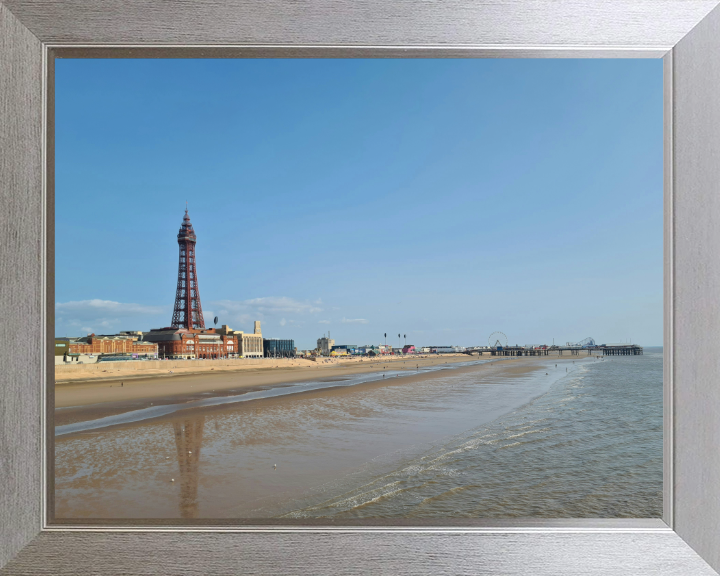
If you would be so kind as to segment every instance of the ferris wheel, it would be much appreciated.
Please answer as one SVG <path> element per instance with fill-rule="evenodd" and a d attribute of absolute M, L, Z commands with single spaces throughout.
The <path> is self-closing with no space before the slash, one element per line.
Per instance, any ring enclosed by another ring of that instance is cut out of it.
<path fill-rule="evenodd" d="M 503 332 L 497 331 L 491 334 L 488 340 L 488 345 L 492 348 L 502 348 L 507 347 L 507 337 Z"/>

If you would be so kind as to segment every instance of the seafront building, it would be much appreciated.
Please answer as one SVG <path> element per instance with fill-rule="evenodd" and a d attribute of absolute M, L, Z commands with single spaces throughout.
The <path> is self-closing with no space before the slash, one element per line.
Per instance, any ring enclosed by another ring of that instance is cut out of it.
<path fill-rule="evenodd" d="M 360 354 L 369 354 L 376 355 L 380 354 L 380 348 L 374 345 L 366 345 L 364 346 L 360 346 L 357 351 Z"/>
<path fill-rule="evenodd" d="M 230 329 L 225 325 L 222 328 L 218 329 L 218 333 L 235 337 L 239 356 L 247 358 L 259 358 L 263 357 L 263 340 L 260 321 L 254 321 L 254 331 L 251 333 L 246 333 L 242 331 L 234 331 Z"/>
<path fill-rule="evenodd" d="M 403 354 L 403 355 L 420 353 L 423 350 L 430 353 L 430 348 L 418 349 L 413 345 L 406 345 L 401 348 L 394 348 L 390 345 L 383 344 L 377 345 L 366 345 L 360 346 L 353 344 L 335 344 L 335 341 L 325 336 L 317 340 L 317 344 L 316 353 L 325 356 L 367 355 L 378 355 Z"/>
<path fill-rule="evenodd" d="M 156 329 L 143 333 L 143 341 L 157 343 L 159 357 L 173 359 L 221 359 L 242 357 L 249 358 L 263 358 L 263 339 L 259 320 L 255 321 L 253 334 L 233 330 L 224 324 L 219 328 L 206 328 L 200 299 L 195 248 L 197 237 L 186 208 L 185 214 L 177 238 L 179 249 L 178 274 L 174 309 L 170 327 Z"/>
<path fill-rule="evenodd" d="M 357 345 L 352 344 L 350 345 L 336 345 L 331 348 L 331 355 L 349 355 L 356 354 L 358 349 Z"/>
<path fill-rule="evenodd" d="M 277 339 L 263 339 L 263 348 L 265 357 L 280 358 L 291 358 L 297 356 L 297 349 L 295 348 L 293 340 Z"/>
<path fill-rule="evenodd" d="M 430 349 L 430 353 L 453 353 L 458 352 L 457 348 L 452 346 L 430 346 L 429 349 Z"/>
<path fill-rule="evenodd" d="M 158 344 L 158 354 L 161 359 L 192 359 L 199 358 L 208 359 L 236 357 L 238 349 L 236 339 L 217 333 L 215 329 L 203 330 L 191 330 L 184 328 L 169 328 L 154 329 L 144 334 L 145 340 Z"/>
<path fill-rule="evenodd" d="M 144 333 L 144 341 L 157 343 L 159 358 L 178 359 L 222 359 L 243 357 L 248 358 L 263 358 L 263 340 L 260 326 L 260 322 L 255 322 L 255 332 L 246 334 L 242 331 L 232 330 L 228 325 L 223 325 L 219 328 L 199 329 L 175 328 L 170 327 L 152 330 Z"/>
<path fill-rule="evenodd" d="M 329 338 L 329 333 L 328 336 L 324 336 L 317 340 L 317 349 L 321 355 L 325 356 L 329 356 L 332 349 L 335 345 L 335 341 Z"/>
<path fill-rule="evenodd" d="M 114 335 L 97 335 L 93 333 L 84 337 L 70 338 L 55 338 L 55 349 L 56 363 L 86 363 L 90 361 L 94 362 L 98 357 L 116 355 L 127 355 L 132 358 L 158 358 L 158 344 L 142 341 L 142 333 L 132 332 L 124 332 Z"/>

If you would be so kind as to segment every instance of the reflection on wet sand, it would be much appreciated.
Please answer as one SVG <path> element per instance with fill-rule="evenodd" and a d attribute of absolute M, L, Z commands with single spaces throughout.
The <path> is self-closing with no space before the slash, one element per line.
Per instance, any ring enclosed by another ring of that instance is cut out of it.
<path fill-rule="evenodd" d="M 180 478 L 180 517 L 185 518 L 197 518 L 199 511 L 197 496 L 198 492 L 198 473 L 205 419 L 204 415 L 193 418 L 188 418 L 182 421 L 176 421 L 172 423 L 176 447 Z"/>
<path fill-rule="evenodd" d="M 389 474 L 447 441 L 446 439 L 490 422 L 544 393 L 558 379 L 567 377 L 563 366 L 556 369 L 536 361 L 526 364 L 505 362 L 417 375 L 359 385 L 316 390 L 203 409 L 185 409 L 169 418 L 58 436 L 55 446 L 55 511 L 58 518 L 269 518 L 310 510 Z M 388 515 L 407 515 L 406 510 L 393 509 Z M 346 513 L 342 506 L 333 506 L 331 512 Z M 448 478 L 455 478 L 454 471 L 447 469 Z M 395 499 L 383 493 L 383 499 Z"/>

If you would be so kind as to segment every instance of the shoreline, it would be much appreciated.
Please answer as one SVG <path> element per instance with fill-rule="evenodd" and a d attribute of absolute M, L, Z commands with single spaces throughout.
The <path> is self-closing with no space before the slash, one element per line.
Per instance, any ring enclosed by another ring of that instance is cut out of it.
<path fill-rule="evenodd" d="M 236 395 L 234 388 L 229 395 L 221 391 L 211 396 L 185 398 L 179 402 L 172 402 L 172 398 L 160 399 L 160 402 L 134 410 L 121 410 L 114 414 L 97 418 L 86 418 L 91 415 L 96 414 L 97 405 L 77 406 L 59 410 L 68 410 L 77 409 L 76 414 L 83 413 L 86 419 L 78 420 L 78 424 L 91 424 L 98 420 L 115 415 L 117 422 L 97 427 L 88 427 L 77 431 L 56 433 L 56 438 L 86 432 L 137 425 L 179 418 L 205 416 L 217 411 L 238 409 L 238 405 L 253 401 L 254 405 L 291 399 L 332 397 L 347 393 L 361 392 L 382 387 L 409 385 L 438 377 L 439 373 L 449 369 L 454 374 L 461 374 L 486 365 L 484 363 L 465 366 L 433 369 L 419 372 L 408 370 L 404 372 L 387 370 L 387 378 L 379 377 L 382 372 L 378 371 L 360 374 L 360 379 L 353 383 L 345 383 L 355 379 L 333 378 L 285 382 L 269 386 L 256 386 L 244 387 Z M 532 371 L 532 367 L 524 367 L 526 371 Z M 361 378 L 365 375 L 369 376 L 366 381 Z M 133 419 L 124 419 L 123 415 Z"/>
<path fill-rule="evenodd" d="M 416 362 L 387 367 L 388 379 L 378 377 L 383 371 L 379 365 L 354 367 L 328 367 L 313 374 L 298 370 L 275 371 L 271 373 L 246 372 L 241 374 L 215 373 L 209 379 L 207 373 L 196 375 L 178 375 L 163 382 L 164 386 L 158 386 L 156 380 L 130 382 L 122 387 L 105 383 L 101 386 L 84 384 L 60 392 L 56 390 L 56 408 L 54 412 L 54 426 L 58 427 L 105 419 L 115 422 L 102 426 L 102 429 L 145 423 L 152 420 L 169 420 L 179 417 L 178 412 L 197 414 L 237 407 L 242 402 L 277 402 L 286 397 L 336 395 L 388 386 L 409 385 L 435 378 L 445 370 L 440 367 L 446 364 L 453 373 L 462 373 L 480 369 L 489 374 L 502 370 L 512 373 L 527 373 L 537 369 L 548 360 L 539 358 L 470 360 L 461 357 L 462 363 L 473 362 L 469 365 L 452 367 L 460 362 Z M 79 434 L 99 427 L 60 434 L 64 436 Z M 122 414 L 142 412 L 129 417 L 135 420 L 124 420 Z M 371 379 L 362 381 L 366 373 Z"/>
<path fill-rule="evenodd" d="M 412 365 L 398 366 L 380 365 L 352 367 L 326 367 L 322 370 L 310 371 L 281 370 L 244 372 L 239 374 L 226 372 L 177 375 L 163 380 L 160 387 L 154 378 L 127 382 L 121 388 L 117 383 L 81 384 L 71 389 L 56 390 L 56 404 L 54 414 L 54 427 L 94 420 L 159 406 L 176 406 L 237 396 L 237 402 L 226 402 L 225 407 L 248 400 L 244 398 L 247 394 L 257 394 L 264 391 L 275 397 L 300 394 L 341 388 L 354 389 L 374 384 L 391 385 L 396 381 L 407 382 L 414 377 L 435 375 L 444 362 L 424 363 L 417 362 Z M 375 378 L 349 386 L 342 383 L 367 375 Z M 272 392 L 295 387 L 297 391 L 280 394 Z M 302 387 L 308 384 L 320 384 L 309 390 Z M 386 372 L 390 378 L 386 379 L 378 376 Z M 479 361 L 474 359 L 472 367 Z M 419 364 L 420 372 L 415 371 Z M 174 413 L 182 408 L 175 408 Z"/>
<path fill-rule="evenodd" d="M 133 401 L 151 401 L 155 399 L 174 397 L 180 402 L 186 396 L 205 392 L 236 391 L 257 386 L 268 386 L 352 375 L 385 370 L 414 370 L 416 366 L 424 368 L 442 365 L 478 361 L 466 355 L 449 358 L 417 358 L 388 362 L 355 362 L 322 364 L 308 368 L 289 365 L 249 366 L 237 369 L 215 370 L 211 366 L 206 370 L 140 375 L 112 374 L 102 379 L 67 382 L 55 385 L 54 408 L 80 407 L 89 405 Z"/>

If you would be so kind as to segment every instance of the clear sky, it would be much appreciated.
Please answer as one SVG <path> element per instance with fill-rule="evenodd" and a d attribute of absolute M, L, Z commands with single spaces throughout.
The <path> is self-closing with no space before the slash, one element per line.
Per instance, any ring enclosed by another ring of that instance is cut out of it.
<path fill-rule="evenodd" d="M 414 345 L 484 345 L 494 330 L 506 332 L 510 344 L 563 343 L 592 336 L 600 343 L 631 341 L 646 345 L 662 345 L 662 62 L 658 60 L 253 60 L 57 60 L 56 70 L 56 335 L 71 336 L 170 326 L 174 301 L 178 258 L 177 235 L 187 202 L 196 233 L 199 288 L 207 327 L 215 317 L 235 330 L 252 331 L 252 320 L 261 320 L 266 337 L 292 338 L 300 349 L 314 347 L 316 339 L 329 331 L 338 344 L 397 342 L 398 332 Z"/>

